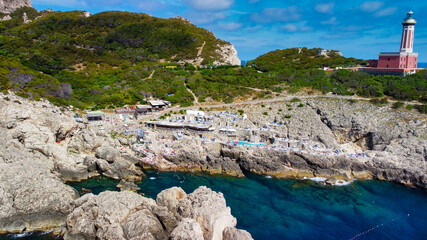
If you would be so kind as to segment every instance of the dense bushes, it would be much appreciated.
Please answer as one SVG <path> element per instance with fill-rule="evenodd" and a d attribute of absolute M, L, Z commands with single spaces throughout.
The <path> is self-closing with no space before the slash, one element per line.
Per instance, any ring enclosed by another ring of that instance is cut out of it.
<path fill-rule="evenodd" d="M 194 58 L 197 53 L 197 48 L 207 41 L 202 54 L 205 64 L 217 59 L 216 45 L 225 43 L 209 32 L 179 19 L 160 19 L 144 14 L 120 12 L 104 12 L 85 18 L 82 11 L 46 13 L 40 13 L 30 8 L 23 8 L 12 14 L 13 20 L 0 22 L 0 90 L 13 89 L 21 95 L 33 98 L 45 97 L 58 104 L 69 104 L 83 108 L 90 106 L 97 108 L 119 106 L 141 102 L 146 98 L 151 96 L 167 100 L 182 106 L 189 106 L 193 104 L 193 97 L 186 87 L 192 90 L 201 103 L 209 99 L 216 101 L 229 103 L 238 97 L 271 97 L 273 92 L 280 92 L 285 89 L 290 93 L 296 92 L 303 88 L 310 88 L 342 95 L 357 95 L 379 99 L 388 96 L 401 100 L 418 100 L 426 103 L 427 95 L 427 73 L 423 71 L 413 75 L 404 77 L 394 76 L 375 76 L 356 71 L 338 70 L 331 72 L 318 69 L 322 67 L 351 66 L 366 64 L 363 60 L 342 57 L 332 52 L 326 57 L 319 55 L 317 49 L 298 48 L 272 51 L 248 63 L 248 67 L 230 66 L 220 66 L 204 69 L 188 64 L 178 64 L 178 60 Z M 33 22 L 23 25 L 22 15 L 25 11 Z M 420 111 L 425 113 L 425 105 L 416 107 Z M 155 73 L 152 78 L 147 78 L 154 69 Z M 380 105 L 381 100 L 373 100 Z M 72 89 L 71 97 L 69 89 L 70 85 Z"/>

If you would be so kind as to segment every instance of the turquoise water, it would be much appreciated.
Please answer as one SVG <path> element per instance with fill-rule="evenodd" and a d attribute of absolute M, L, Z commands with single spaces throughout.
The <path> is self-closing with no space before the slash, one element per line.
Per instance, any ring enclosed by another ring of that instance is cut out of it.
<path fill-rule="evenodd" d="M 215 177 L 203 175 L 192 175 L 180 173 L 161 173 L 149 172 L 146 179 L 140 184 L 141 190 L 146 196 L 154 198 L 161 190 L 174 186 L 180 186 L 189 194 L 199 186 L 206 186 L 216 191 L 222 192 L 233 214 L 237 219 L 239 228 L 249 231 L 255 239 L 261 240 L 268 239 L 350 239 L 358 234 L 371 230 L 355 239 L 427 239 L 427 192 L 423 190 L 412 189 L 392 183 L 376 181 L 358 181 L 348 186 L 336 187 L 324 186 L 311 181 L 285 180 L 268 179 L 264 177 L 249 174 L 243 179 L 223 177 Z M 103 178 L 95 178 L 85 182 L 69 184 L 80 191 L 83 186 L 97 194 L 105 190 L 116 190 L 115 185 L 119 182 Z M 33 236 L 25 239 L 39 239 Z"/>
<path fill-rule="evenodd" d="M 163 173 L 157 174 L 151 171 L 139 186 L 145 195 L 154 198 L 161 190 L 174 186 L 180 186 L 188 193 L 192 192 L 199 186 L 206 186 L 216 191 L 222 192 L 226 200 L 238 222 L 238 227 L 249 231 L 255 239 L 350 239 L 360 233 L 373 229 L 355 239 L 427 239 L 427 193 L 423 190 L 412 189 L 388 182 L 372 181 L 358 181 L 348 186 L 336 187 L 324 186 L 311 181 L 285 180 L 268 179 L 262 176 L 250 175 L 243 179 L 223 177 L 214 177 L 202 175 L 192 175 L 180 173 Z M 71 184 L 79 191 L 83 185 L 97 194 L 105 189 L 105 182 L 94 179 L 85 183 Z"/>

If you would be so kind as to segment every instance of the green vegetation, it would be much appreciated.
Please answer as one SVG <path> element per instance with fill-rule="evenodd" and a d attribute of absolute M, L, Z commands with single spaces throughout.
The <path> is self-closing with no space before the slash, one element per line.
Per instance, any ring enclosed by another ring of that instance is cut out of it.
<path fill-rule="evenodd" d="M 328 67 L 351 67 L 367 63 L 363 60 L 343 57 L 337 54 L 337 51 L 332 51 L 328 57 L 319 55 L 318 51 L 322 49 L 316 48 L 311 49 L 305 48 L 290 48 L 292 49 L 277 50 L 267 53 L 248 63 L 248 65 L 264 72 L 280 72 L 284 69 L 291 70 L 298 70 Z"/>
<path fill-rule="evenodd" d="M 373 98 L 375 99 L 371 99 L 370 102 L 376 105 L 387 104 L 388 102 L 389 101 L 385 98 L 379 98 L 381 99 L 377 98 Z"/>
<path fill-rule="evenodd" d="M 395 102 L 392 104 L 392 108 L 397 109 L 398 109 L 404 106 L 405 104 L 403 102 L 397 101 L 399 102 Z"/>
<path fill-rule="evenodd" d="M 271 98 L 273 93 L 285 90 L 291 94 L 303 89 L 315 89 L 325 93 L 330 92 L 341 95 L 355 95 L 374 98 L 373 103 L 384 104 L 384 96 L 400 100 L 417 100 L 425 103 L 427 99 L 427 72 L 421 71 L 416 74 L 404 77 L 396 76 L 374 76 L 361 72 L 342 69 L 329 72 L 320 69 L 324 67 L 351 67 L 367 64 L 363 60 L 343 57 L 332 50 L 327 57 L 318 54 L 319 49 L 297 48 L 274 51 L 263 55 L 248 63 L 248 67 L 232 66 L 219 66 L 204 68 L 187 63 L 180 65 L 180 61 L 195 58 L 199 47 L 206 41 L 201 57 L 205 60 L 202 64 L 210 64 L 219 58 L 216 46 L 226 44 L 208 31 L 180 19 L 162 19 L 139 13 L 119 12 L 105 12 L 96 14 L 90 17 L 84 17 L 82 11 L 62 12 L 38 12 L 31 8 L 22 8 L 11 14 L 12 20 L 0 22 L 0 91 L 12 90 L 22 96 L 35 99 L 43 97 L 59 105 L 73 105 L 82 109 L 90 107 L 96 109 L 120 107 L 126 104 L 145 103 L 144 99 L 151 97 L 163 99 L 182 106 L 192 106 L 195 98 L 187 91 L 186 86 L 197 96 L 199 102 L 212 101 L 231 103 L 236 97 Z M 23 25 L 22 15 L 24 11 L 33 22 Z M 416 108 L 421 112 L 425 112 L 425 108 L 421 106 Z M 300 102 L 300 99 L 294 98 L 291 102 Z M 288 111 L 293 110 L 289 104 Z M 256 91 L 250 88 L 262 89 Z"/>

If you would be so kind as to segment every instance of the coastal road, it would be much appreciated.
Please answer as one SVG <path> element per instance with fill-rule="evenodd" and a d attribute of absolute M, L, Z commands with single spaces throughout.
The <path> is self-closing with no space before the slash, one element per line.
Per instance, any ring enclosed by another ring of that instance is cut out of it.
<path fill-rule="evenodd" d="M 288 95 L 274 98 L 270 99 L 260 99 L 247 101 L 243 102 L 233 103 L 206 104 L 200 104 L 190 107 L 178 108 L 181 109 L 190 109 L 196 107 L 208 108 L 225 107 L 237 106 L 242 105 L 255 104 L 272 103 L 276 102 L 289 101 L 295 98 L 303 99 L 320 98 L 342 99 L 353 100 L 362 100 L 369 101 L 373 98 L 367 98 L 356 96 L 345 96 L 329 94 L 324 95 Z M 423 103 L 413 101 L 409 102 L 404 100 L 403 103 L 408 104 L 416 105 L 420 105 Z M 397 100 L 388 100 L 389 103 L 400 102 Z"/>

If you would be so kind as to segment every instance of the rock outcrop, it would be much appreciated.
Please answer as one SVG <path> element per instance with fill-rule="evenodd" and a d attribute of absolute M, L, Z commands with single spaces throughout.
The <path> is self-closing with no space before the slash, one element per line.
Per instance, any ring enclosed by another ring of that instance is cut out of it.
<path fill-rule="evenodd" d="M 215 51 L 221 56 L 221 60 L 217 61 L 214 62 L 214 65 L 241 65 L 241 61 L 237 54 L 237 50 L 235 48 L 232 44 L 228 44 L 224 45 L 220 45 L 216 46 L 219 48 Z"/>
<path fill-rule="evenodd" d="M 222 195 L 204 187 L 200 187 L 188 195 L 180 188 L 167 189 L 158 195 L 157 202 L 130 191 L 116 192 L 107 191 L 98 195 L 88 194 L 75 201 L 76 207 L 67 219 L 65 239 L 186 239 L 224 239 L 243 239 L 237 237 L 244 236 L 248 239 L 252 239 L 251 235 L 244 231 L 235 228 L 236 222 L 235 218 L 231 216 L 230 209 L 226 207 L 225 200 Z"/>
<path fill-rule="evenodd" d="M 7 95 L 0 94 L 0 136 L 0 198 L 0 231 L 13 232 L 43 230 L 49 229 L 63 225 L 67 216 L 74 208 L 74 200 L 79 197 L 78 193 L 72 188 L 64 184 L 64 181 L 76 181 L 83 180 L 95 175 L 102 174 L 119 179 L 140 180 L 144 175 L 142 171 L 132 163 L 121 156 L 117 156 L 118 148 L 123 146 L 108 136 L 101 133 L 97 133 L 92 129 L 85 129 L 83 125 L 76 123 L 71 114 L 66 112 L 46 101 L 29 101 L 11 94 Z M 95 157 L 96 153 L 100 153 L 99 158 Z M 114 161 L 111 165 L 108 161 Z M 96 150 L 102 146 L 101 150 Z"/>
<path fill-rule="evenodd" d="M 180 188 L 173 188 L 162 191 L 155 201 L 125 189 L 138 190 L 133 181 L 140 181 L 145 175 L 135 164 L 136 154 L 128 148 L 131 141 L 123 137 L 115 139 L 95 127 L 87 127 L 76 122 L 68 111 L 54 106 L 46 101 L 29 101 L 11 94 L 7 95 L 0 93 L 0 169 L 0 232 L 12 233 L 26 231 L 43 231 L 52 229 L 64 235 L 64 239 L 220 239 L 240 230 L 235 229 L 236 220 L 231 214 L 222 195 L 202 186 L 188 195 Z M 68 181 L 78 181 L 99 174 L 122 180 L 119 185 L 123 192 L 104 192 L 98 195 L 88 194 L 80 198 L 78 192 L 63 182 Z"/>
<path fill-rule="evenodd" d="M 1 0 L 0 3 L 0 12 L 3 13 L 11 13 L 17 9 L 18 9 L 22 7 L 32 7 L 31 2 L 31 0 Z"/>
<path fill-rule="evenodd" d="M 185 166 L 177 169 L 183 171 L 200 171 L 213 174 L 225 174 L 233 176 L 243 176 L 243 170 L 257 174 L 270 175 L 280 178 L 333 177 L 337 180 L 347 180 L 372 178 L 392 181 L 407 185 L 423 188 L 427 188 L 427 116 L 413 111 L 399 110 L 393 109 L 389 106 L 377 106 L 365 101 L 314 98 L 292 103 L 288 102 L 281 102 L 271 103 L 266 106 L 256 105 L 250 105 L 239 107 L 246 113 L 254 126 L 262 126 L 266 123 L 278 123 L 269 126 L 269 131 L 257 131 L 257 137 L 266 142 L 276 137 L 297 140 L 298 148 L 305 151 L 279 151 L 273 148 L 261 148 L 234 146 L 218 143 L 205 143 L 201 140 L 185 140 L 172 144 L 172 148 L 178 151 L 177 155 L 165 156 L 165 159 L 179 166 Z M 325 154 L 321 151 L 310 153 L 310 147 L 314 146 L 318 149 L 337 149 L 343 153 L 337 154 Z M 238 134 L 238 139 L 251 139 L 244 131 Z M 269 108 L 268 116 L 259 114 Z M 362 157 L 356 157 L 356 153 L 364 153 Z"/>

